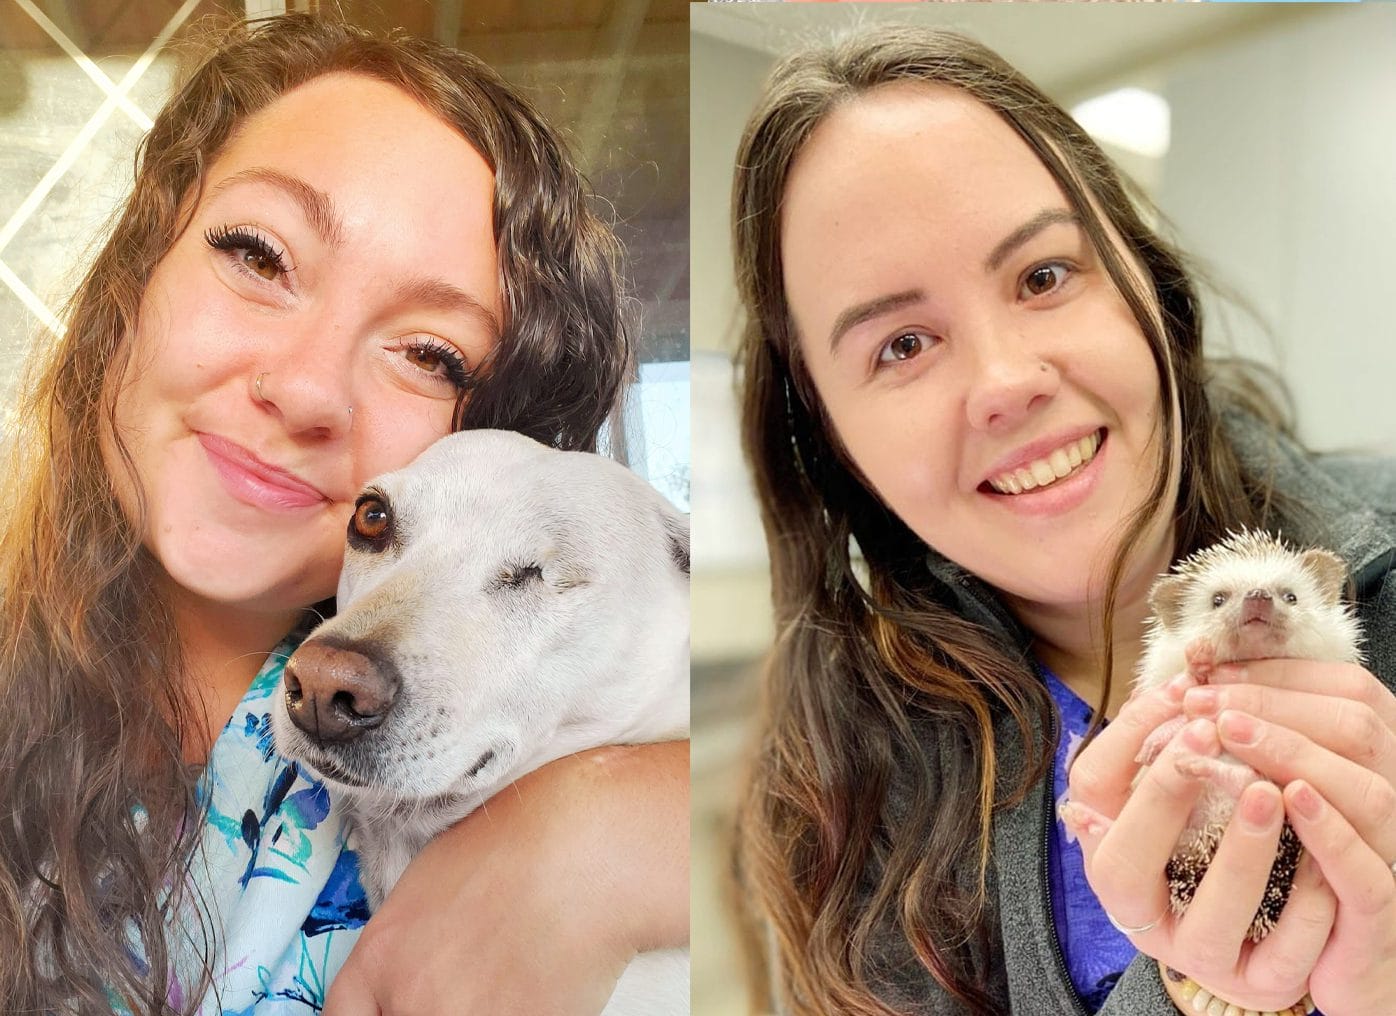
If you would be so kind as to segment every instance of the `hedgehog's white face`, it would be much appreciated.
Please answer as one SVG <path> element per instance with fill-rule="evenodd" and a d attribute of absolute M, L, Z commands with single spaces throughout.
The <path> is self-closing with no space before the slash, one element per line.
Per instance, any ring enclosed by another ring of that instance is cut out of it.
<path fill-rule="evenodd" d="M 1290 551 L 1264 534 L 1242 534 L 1197 555 L 1156 585 L 1150 599 L 1160 623 L 1170 630 L 1187 635 L 1188 641 L 1205 637 L 1215 649 L 1217 662 L 1283 657 L 1329 658 L 1333 630 L 1347 630 L 1347 615 L 1340 599 L 1347 572 L 1342 562 L 1327 551 L 1313 550 L 1301 553 Z"/>

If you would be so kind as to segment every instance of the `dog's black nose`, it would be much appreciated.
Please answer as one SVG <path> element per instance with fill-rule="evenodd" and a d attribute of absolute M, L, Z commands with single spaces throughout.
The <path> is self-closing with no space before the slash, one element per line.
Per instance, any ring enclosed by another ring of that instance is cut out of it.
<path fill-rule="evenodd" d="M 355 647 L 311 640 L 303 644 L 286 663 L 284 671 L 286 703 L 290 718 L 297 727 L 319 743 L 345 743 L 380 725 L 394 706 L 400 686 L 400 679 L 395 667 L 381 656 L 362 651 L 365 647 Z"/>

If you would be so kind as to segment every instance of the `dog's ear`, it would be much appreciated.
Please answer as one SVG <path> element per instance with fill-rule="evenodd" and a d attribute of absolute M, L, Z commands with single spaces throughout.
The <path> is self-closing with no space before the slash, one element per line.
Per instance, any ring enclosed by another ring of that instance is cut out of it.
<path fill-rule="evenodd" d="M 660 512 L 662 525 L 667 539 L 670 558 L 685 575 L 690 574 L 690 540 L 689 517 L 666 505 Z"/>

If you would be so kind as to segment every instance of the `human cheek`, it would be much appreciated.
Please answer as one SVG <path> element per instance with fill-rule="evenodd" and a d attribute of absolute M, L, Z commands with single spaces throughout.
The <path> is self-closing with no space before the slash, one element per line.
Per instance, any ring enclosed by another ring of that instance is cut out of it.
<path fill-rule="evenodd" d="M 830 408 L 837 435 L 846 453 L 881 500 L 911 528 L 922 533 L 928 515 L 946 500 L 946 487 L 952 468 L 945 436 L 954 430 L 939 418 L 937 400 L 913 389 L 873 392 Z"/>
<path fill-rule="evenodd" d="M 434 442 L 449 434 L 455 404 L 449 402 L 408 397 L 383 399 L 355 414 L 355 457 L 354 480 L 356 487 L 361 487 L 378 476 L 404 468 Z"/>

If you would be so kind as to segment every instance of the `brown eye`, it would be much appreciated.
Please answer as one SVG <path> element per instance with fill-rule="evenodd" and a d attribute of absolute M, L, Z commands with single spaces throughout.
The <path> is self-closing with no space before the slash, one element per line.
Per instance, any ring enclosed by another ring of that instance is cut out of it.
<path fill-rule="evenodd" d="M 416 346 L 407 351 L 407 358 L 410 362 L 429 373 L 436 373 L 443 363 L 443 357 L 435 349 L 425 346 Z"/>
<path fill-rule="evenodd" d="M 879 356 L 879 364 L 886 364 L 899 361 L 906 361 L 916 357 L 927 351 L 932 346 L 932 339 L 926 334 L 914 331 L 899 334 L 883 346 Z"/>
<path fill-rule="evenodd" d="M 358 502 L 350 525 L 351 537 L 357 537 L 359 541 L 376 544 L 382 542 L 389 533 L 391 526 L 391 515 L 387 506 L 380 498 L 372 495 L 366 495 Z"/>
<path fill-rule="evenodd" d="M 1028 294 L 1035 296 L 1040 296 L 1052 291 L 1064 282 L 1067 272 L 1066 266 L 1059 264 L 1045 264 L 1034 269 L 1023 279 L 1023 290 Z"/>
<path fill-rule="evenodd" d="M 253 250 L 248 250 L 243 257 L 244 264 L 257 275 L 273 282 L 281 272 L 280 266 L 274 261 L 263 254 Z"/>

